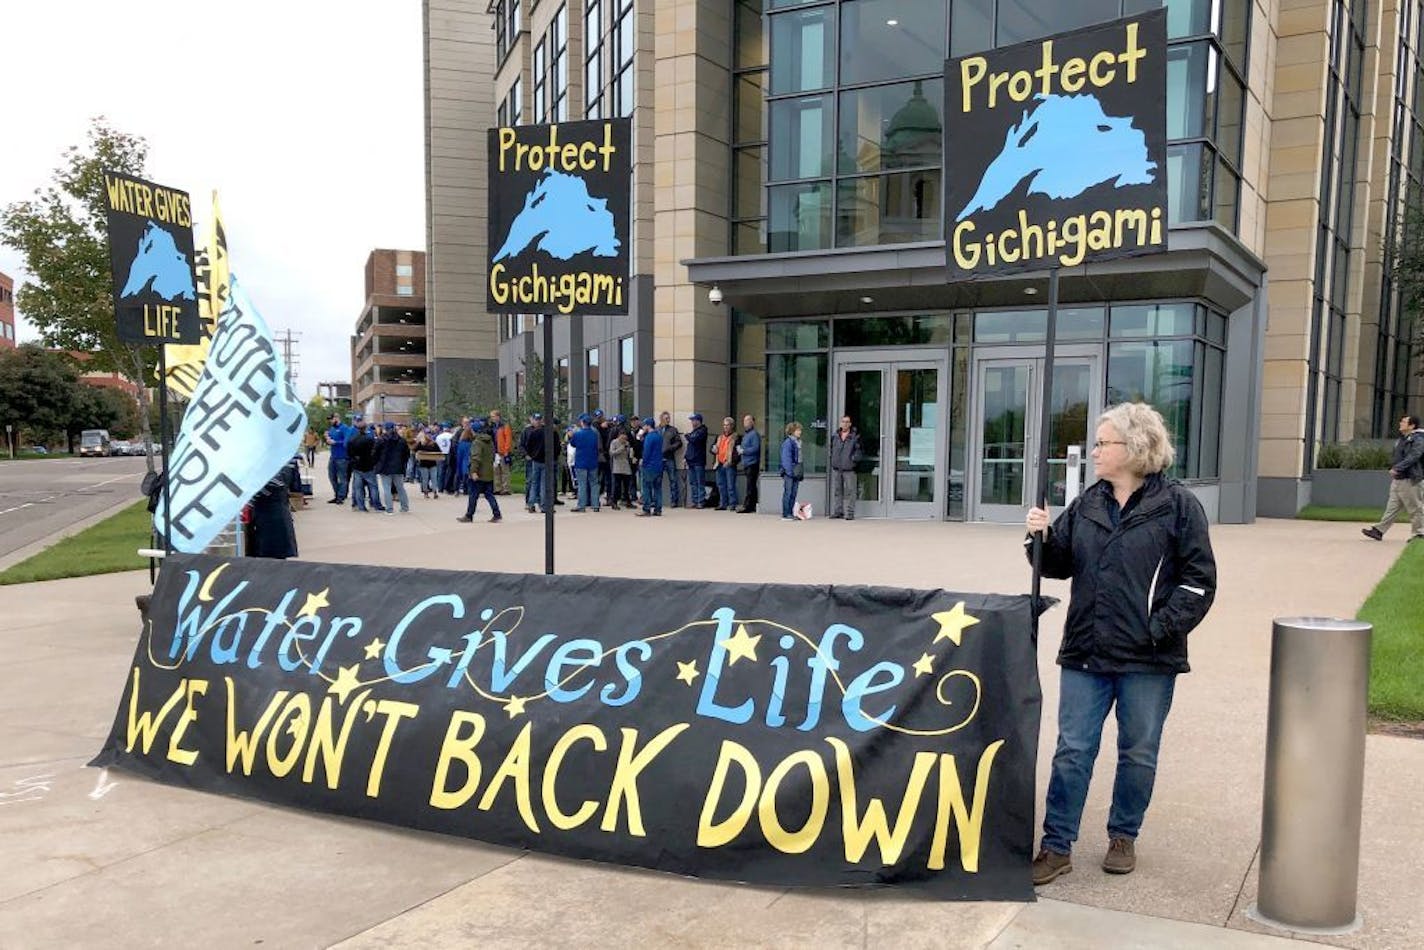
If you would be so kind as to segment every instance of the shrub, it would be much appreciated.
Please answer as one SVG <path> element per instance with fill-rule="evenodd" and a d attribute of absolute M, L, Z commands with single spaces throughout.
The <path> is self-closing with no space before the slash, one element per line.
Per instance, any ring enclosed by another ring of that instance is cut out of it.
<path fill-rule="evenodd" d="M 1371 470 L 1387 470 L 1392 462 L 1393 442 L 1377 440 L 1356 440 L 1345 443 L 1323 443 L 1318 450 L 1316 468 L 1323 469 Z"/>

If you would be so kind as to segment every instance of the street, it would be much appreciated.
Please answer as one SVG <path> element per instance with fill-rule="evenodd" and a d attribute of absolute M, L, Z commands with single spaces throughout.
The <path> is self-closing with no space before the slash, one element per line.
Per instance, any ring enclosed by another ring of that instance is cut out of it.
<path fill-rule="evenodd" d="M 0 462 L 0 560 L 26 546 L 49 537 L 80 521 L 139 499 L 138 489 L 145 471 L 145 460 L 139 457 L 26 460 Z"/>

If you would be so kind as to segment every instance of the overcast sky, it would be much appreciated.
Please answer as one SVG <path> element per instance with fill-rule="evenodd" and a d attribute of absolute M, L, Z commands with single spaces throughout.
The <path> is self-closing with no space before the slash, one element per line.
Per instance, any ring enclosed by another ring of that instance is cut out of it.
<path fill-rule="evenodd" d="M 198 239 L 206 232 L 212 189 L 218 190 L 234 271 L 272 329 L 300 331 L 298 392 L 305 400 L 322 380 L 350 380 L 349 337 L 364 300 L 364 262 L 373 247 L 423 249 L 425 240 L 421 23 L 420 0 L 140 0 L 124 5 L 105 0 L 26 0 L 4 4 L 0 33 L 0 206 L 27 197 L 48 179 L 66 146 L 83 142 L 92 116 L 103 115 L 118 129 L 148 139 L 148 178 L 191 193 Z M 21 281 L 26 277 L 19 254 L 0 245 L 0 270 Z M 37 338 L 20 314 L 20 340 Z"/>

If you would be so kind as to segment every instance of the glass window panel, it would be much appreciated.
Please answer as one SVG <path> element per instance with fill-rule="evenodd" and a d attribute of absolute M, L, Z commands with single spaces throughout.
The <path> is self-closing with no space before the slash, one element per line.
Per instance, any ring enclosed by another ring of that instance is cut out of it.
<path fill-rule="evenodd" d="M 1099 340 L 1103 338 L 1105 331 L 1105 313 L 1102 307 L 1073 308 L 1061 306 L 1058 310 L 1055 331 L 1056 341 Z"/>
<path fill-rule="evenodd" d="M 766 228 L 765 220 L 759 221 L 745 221 L 734 224 L 732 235 L 732 251 L 734 255 L 759 254 L 767 251 Z"/>
<path fill-rule="evenodd" d="M 1217 113 L 1217 124 L 1215 140 L 1219 153 L 1234 163 L 1239 164 L 1241 156 L 1244 91 L 1240 81 L 1230 69 L 1221 67 L 1218 74 Z"/>
<path fill-rule="evenodd" d="M 831 209 L 832 193 L 830 182 L 815 182 L 768 188 L 769 221 L 768 226 L 768 249 L 771 253 L 826 248 L 831 246 Z"/>
<path fill-rule="evenodd" d="M 767 335 L 767 326 L 765 322 L 738 309 L 734 309 L 733 314 L 734 325 L 731 360 L 734 364 L 751 364 L 759 366 L 764 365 Z"/>
<path fill-rule="evenodd" d="M 737 0 L 736 14 L 736 42 L 735 65 L 738 69 L 765 66 L 768 62 L 768 56 L 765 33 L 763 27 L 762 4 L 761 0 Z"/>
<path fill-rule="evenodd" d="M 1169 223 L 1208 220 L 1210 216 L 1209 199 L 1210 195 L 1211 163 L 1203 160 L 1205 149 L 1201 144 L 1168 145 L 1167 152 L 1169 212 Z"/>
<path fill-rule="evenodd" d="M 965 519 L 964 500 L 964 475 L 967 455 L 968 357 L 969 347 L 955 347 L 953 351 L 953 362 L 949 416 L 948 516 L 952 521 Z M 961 314 L 957 323 L 967 325 L 967 315 Z"/>
<path fill-rule="evenodd" d="M 989 49 L 994 46 L 993 33 L 994 0 L 952 0 L 952 12 L 950 28 L 950 55 L 956 57 Z"/>
<path fill-rule="evenodd" d="M 811 96 L 770 102 L 770 177 L 772 181 L 819 177 L 832 174 L 833 134 L 832 95 Z"/>
<path fill-rule="evenodd" d="M 838 347 L 891 346 L 900 345 L 947 344 L 951 342 L 952 320 L 950 313 L 922 316 L 894 316 L 836 320 L 834 324 L 834 344 Z"/>
<path fill-rule="evenodd" d="M 796 421 L 802 424 L 802 459 L 805 475 L 825 475 L 827 468 L 827 428 L 813 426 L 815 420 L 825 420 L 828 403 L 828 354 L 774 354 L 768 358 L 767 378 L 768 386 L 766 424 L 763 431 L 768 461 L 777 459 L 788 422 Z"/>
<path fill-rule="evenodd" d="M 929 503 L 935 501 L 935 485 L 938 462 L 937 450 L 928 460 L 918 457 L 917 440 L 928 436 L 929 445 L 934 446 L 934 431 L 938 428 L 939 370 L 935 368 L 911 369 L 897 369 L 895 376 L 895 428 L 894 501 Z"/>
<path fill-rule="evenodd" d="M 1166 2 L 1168 22 L 1168 36 L 1173 39 L 1182 37 L 1206 34 L 1211 31 L 1212 7 L 1217 0 L 1171 0 Z M 1163 0 L 1128 0 L 1124 12 L 1125 16 L 1160 8 L 1165 5 Z"/>
<path fill-rule="evenodd" d="M 1237 229 L 1239 192 L 1240 188 L 1239 178 L 1222 160 L 1218 159 L 1217 165 L 1213 198 L 1214 212 L 1213 217 L 1216 222 L 1234 233 Z"/>
<path fill-rule="evenodd" d="M 840 66 L 842 84 L 880 81 L 917 75 L 942 73 L 946 54 L 946 0 L 854 0 L 841 4 Z"/>
<path fill-rule="evenodd" d="M 1135 401 L 1147 402 L 1162 414 L 1177 453 L 1174 471 L 1178 473 L 1191 471 L 1191 461 L 1188 455 L 1188 436 L 1191 431 L 1194 345 L 1190 340 L 1109 344 L 1108 349 L 1108 382 L 1107 405 Z"/>
<path fill-rule="evenodd" d="M 728 413 L 736 420 L 737 431 L 741 431 L 741 420 L 744 415 L 752 414 L 765 435 L 764 422 L 766 418 L 766 369 L 762 366 L 740 367 L 733 372 L 732 412 Z M 720 433 L 720 424 L 715 428 Z"/>
<path fill-rule="evenodd" d="M 1248 0 L 1221 0 L 1221 20 L 1218 32 L 1226 54 L 1239 69 L 1244 71 L 1248 61 L 1248 44 L 1249 24 L 1253 4 Z"/>
<path fill-rule="evenodd" d="M 838 183 L 837 246 L 861 246 L 935 240 L 941 233 L 941 173 L 937 170 L 845 179 Z"/>
<path fill-rule="evenodd" d="M 1208 346 L 1205 351 L 1202 376 L 1202 401 L 1198 411 L 1201 424 L 1201 443 L 1197 453 L 1199 478 L 1219 478 L 1220 432 L 1224 359 L 1224 351 Z"/>
<path fill-rule="evenodd" d="M 1111 336 L 1116 338 L 1127 337 L 1152 337 L 1191 336 L 1195 331 L 1195 305 L 1188 303 L 1168 303 L 1162 304 L 1128 305 L 1113 305 L 1111 316 Z"/>
<path fill-rule="evenodd" d="M 1210 93 L 1215 83 L 1210 81 L 1215 63 L 1215 53 L 1207 42 L 1171 46 L 1168 51 L 1167 74 L 1167 136 L 1168 140 L 1188 138 L 1209 137 L 1212 131 L 1211 111 L 1214 97 Z"/>
<path fill-rule="evenodd" d="M 736 149 L 734 170 L 735 178 L 734 186 L 735 202 L 733 212 L 734 217 L 740 219 L 758 218 L 765 216 L 764 203 L 764 190 L 762 186 L 762 149 L 759 147 Z"/>
<path fill-rule="evenodd" d="M 980 394 L 980 503 L 1020 506 L 1024 500 L 1030 374 L 1028 363 L 985 364 L 982 375 L 982 390 Z"/>
<path fill-rule="evenodd" d="M 741 73 L 736 80 L 734 143 L 758 142 L 766 140 L 766 132 L 764 124 L 766 72 Z"/>
<path fill-rule="evenodd" d="M 828 321 L 796 321 L 778 320 L 766 324 L 766 345 L 768 350 L 810 350 L 827 349 L 830 344 L 830 327 Z"/>
<path fill-rule="evenodd" d="M 591 412 L 596 409 L 600 408 L 599 393 L 599 353 L 597 348 L 591 348 L 586 351 L 585 369 L 586 397 L 585 411 Z"/>
<path fill-rule="evenodd" d="M 834 6 L 800 10 L 779 14 L 771 18 L 771 92 L 775 94 L 800 92 L 826 88 L 833 84 L 834 75 L 835 35 Z"/>
<path fill-rule="evenodd" d="M 1070 2 L 1045 2 L 1041 0 L 1000 0 L 997 21 L 997 46 L 1005 46 L 1111 20 L 1118 19 L 1120 12 L 1120 0 L 1074 0 Z"/>
<path fill-rule="evenodd" d="M 943 82 L 939 78 L 870 88 L 843 93 L 840 100 L 838 165 L 841 172 L 866 172 L 941 165 L 943 142 L 942 118 Z"/>
<path fill-rule="evenodd" d="M 1046 310 L 1024 310 L 1020 311 L 996 311 L 977 313 L 975 317 L 974 340 L 979 343 L 1044 341 L 1046 334 Z"/>
<path fill-rule="evenodd" d="M 1226 316 L 1213 312 L 1208 312 L 1207 337 L 1210 341 L 1225 347 L 1228 325 Z"/>

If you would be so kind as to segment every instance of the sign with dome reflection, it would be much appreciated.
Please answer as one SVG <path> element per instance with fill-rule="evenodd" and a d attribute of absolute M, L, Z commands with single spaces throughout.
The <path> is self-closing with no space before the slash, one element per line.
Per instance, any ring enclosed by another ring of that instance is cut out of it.
<path fill-rule="evenodd" d="M 1043 270 L 1165 250 L 1168 219 L 1165 114 L 1166 86 L 1166 12 L 1156 11 L 1040 40 L 948 60 L 945 77 L 945 230 L 949 279 L 962 280 L 1029 270 Z"/>

